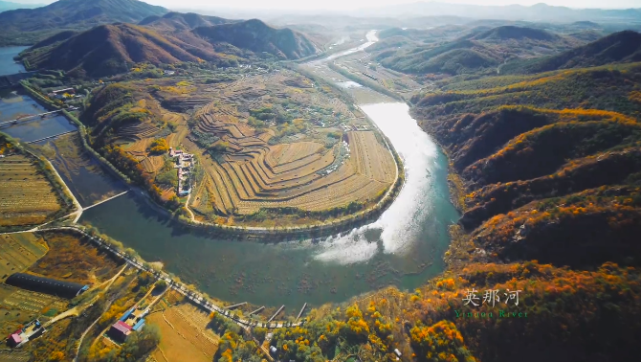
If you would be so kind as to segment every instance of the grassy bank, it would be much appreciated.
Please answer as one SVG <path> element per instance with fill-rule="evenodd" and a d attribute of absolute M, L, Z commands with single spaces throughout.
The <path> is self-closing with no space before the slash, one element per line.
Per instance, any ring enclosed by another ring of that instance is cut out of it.
<path fill-rule="evenodd" d="M 386 88 L 375 82 L 362 77 L 356 75 L 335 64 L 330 62 L 327 66 L 332 70 L 338 73 L 351 80 L 380 93 L 388 96 L 399 101 L 406 102 L 406 100 L 400 95 Z"/>

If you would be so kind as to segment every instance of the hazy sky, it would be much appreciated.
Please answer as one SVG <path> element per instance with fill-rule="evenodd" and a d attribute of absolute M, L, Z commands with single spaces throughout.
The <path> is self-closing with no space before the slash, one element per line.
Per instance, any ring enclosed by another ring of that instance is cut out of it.
<path fill-rule="evenodd" d="M 170 8 L 236 8 L 249 9 L 253 8 L 303 10 L 316 9 L 335 10 L 342 9 L 346 10 L 359 8 L 417 2 L 416 0 L 300 0 L 177 0 L 143 0 L 149 3 L 164 6 Z M 535 0 L 440 0 L 435 2 L 472 4 L 479 5 L 508 5 L 512 4 L 531 5 L 544 2 L 550 5 L 563 6 L 578 8 L 641 8 L 641 0 L 551 0 L 547 1 Z"/>

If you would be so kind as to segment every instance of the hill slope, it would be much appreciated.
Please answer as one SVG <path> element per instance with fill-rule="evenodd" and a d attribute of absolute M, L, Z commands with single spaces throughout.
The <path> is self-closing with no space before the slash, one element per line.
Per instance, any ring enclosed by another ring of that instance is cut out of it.
<path fill-rule="evenodd" d="M 641 231 L 641 126 L 636 116 L 641 109 L 641 93 L 636 90 L 640 87 L 641 62 L 590 68 L 582 68 L 524 76 L 487 77 L 472 81 L 449 80 L 440 83 L 442 93 L 414 97 L 413 112 L 423 127 L 436 137 L 448 151 L 453 169 L 461 176 L 463 192 L 460 198 L 464 208 L 461 224 L 468 230 L 471 242 L 498 261 L 534 260 L 579 268 L 594 267 L 608 261 L 641 265 L 641 249 L 633 236 Z"/>
<path fill-rule="evenodd" d="M 641 61 L 641 34 L 633 31 L 623 31 L 606 36 L 591 43 L 548 58 L 538 59 L 532 62 L 518 63 L 507 67 L 506 70 L 512 73 L 532 73 L 579 67 L 598 66 L 618 62 L 632 62 Z"/>
<path fill-rule="evenodd" d="M 149 16 L 166 14 L 167 10 L 161 7 L 155 6 L 136 0 L 59 0 L 47 6 L 34 9 L 21 9 L 0 13 L 0 23 L 3 27 L 3 31 L 0 35 L 0 44 L 33 44 L 57 32 L 64 30 L 84 30 L 97 25 L 118 22 L 136 23 Z"/>
<path fill-rule="evenodd" d="M 154 64 L 167 63 L 173 63 L 181 61 L 198 61 L 199 58 L 212 61 L 218 60 L 219 56 L 211 50 L 194 48 L 183 43 L 161 35 L 150 29 L 130 24 L 119 23 L 111 25 L 102 25 L 82 33 L 74 35 L 63 41 L 49 45 L 49 41 L 42 42 L 44 46 L 31 48 L 23 57 L 35 68 L 60 69 L 65 70 L 75 76 L 101 77 L 127 71 L 130 66 L 139 62 L 149 62 Z"/>
<path fill-rule="evenodd" d="M 254 19 L 233 24 L 226 24 L 208 27 L 201 27 L 194 29 L 194 33 L 206 39 L 212 44 L 227 43 L 239 48 L 248 49 L 255 53 L 260 53 L 265 52 L 273 55 L 280 59 L 296 59 L 308 56 L 314 54 L 317 50 L 314 44 L 303 35 L 288 28 L 280 29 L 273 28 L 258 19 Z"/>
<path fill-rule="evenodd" d="M 64 70 L 76 77 L 101 77 L 125 72 L 135 63 L 148 62 L 156 65 L 184 61 L 196 62 L 202 60 L 211 61 L 224 66 L 236 58 L 253 58 L 253 52 L 266 52 L 280 59 L 297 59 L 314 53 L 316 49 L 306 37 L 289 29 L 273 29 L 259 21 L 239 22 L 215 26 L 201 27 L 191 30 L 187 27 L 214 21 L 225 21 L 225 19 L 209 17 L 192 17 L 188 14 L 180 14 L 173 13 L 169 17 L 151 20 L 147 26 L 120 23 L 98 26 L 82 33 L 62 32 L 40 42 L 21 55 L 34 68 L 59 69 Z M 211 36 L 201 36 L 197 33 L 203 33 Z"/>

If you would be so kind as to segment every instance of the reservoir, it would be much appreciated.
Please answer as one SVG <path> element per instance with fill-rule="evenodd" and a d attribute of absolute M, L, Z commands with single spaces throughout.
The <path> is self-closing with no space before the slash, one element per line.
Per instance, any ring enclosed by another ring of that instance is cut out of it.
<path fill-rule="evenodd" d="M 344 301 L 352 297 L 389 285 L 395 285 L 403 289 L 413 289 L 444 269 L 442 257 L 449 244 L 448 226 L 456 222 L 458 213 L 450 202 L 447 184 L 447 159 L 427 134 L 422 131 L 410 116 L 408 107 L 405 103 L 379 102 L 358 105 L 387 136 L 404 162 L 406 181 L 396 200 L 374 223 L 321 240 L 302 240 L 277 243 L 232 240 L 214 235 L 204 236 L 174 222 L 167 213 L 151 204 L 135 190 L 84 212 L 79 223 L 89 223 L 105 234 L 134 249 L 147 261 L 162 261 L 167 271 L 216 298 L 233 302 L 247 301 L 259 305 L 277 306 L 283 304 L 292 312 L 306 302 L 312 305 Z M 108 173 L 100 173 L 101 183 L 83 173 L 69 173 L 65 181 L 79 186 L 71 187 L 85 206 L 93 200 L 89 184 L 100 184 L 101 192 L 115 193 L 122 186 Z M 19 138 L 38 139 L 27 130 L 7 128 L 2 131 Z M 32 106 L 30 97 L 22 96 L 21 107 Z M 28 129 L 42 127 L 41 122 L 32 122 Z M 0 109 L 1 117 L 8 107 L 3 100 Z M 112 191 L 105 190 L 105 184 L 114 186 Z M 49 134 L 62 133 L 52 129 Z M 67 127 L 62 121 L 58 126 Z"/>
<path fill-rule="evenodd" d="M 23 46 L 14 46 L 12 47 L 0 47 L 0 76 L 9 75 L 15 74 L 25 70 L 24 66 L 20 63 L 16 63 L 13 59 L 15 57 L 24 50 L 29 47 Z"/>
<path fill-rule="evenodd" d="M 55 114 L 54 116 L 50 115 L 43 119 L 36 117 L 25 121 L 21 121 L 14 125 L 6 125 L 0 126 L 0 131 L 20 140 L 26 142 L 32 142 L 53 135 L 59 134 L 77 129 L 75 125 L 62 115 Z M 21 117 L 40 114 L 48 111 L 28 95 L 20 91 L 0 90 L 0 123 L 13 120 Z"/>

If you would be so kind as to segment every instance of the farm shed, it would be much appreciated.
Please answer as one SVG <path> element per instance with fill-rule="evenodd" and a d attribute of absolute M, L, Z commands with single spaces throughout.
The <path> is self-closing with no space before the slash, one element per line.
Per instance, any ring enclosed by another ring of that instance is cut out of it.
<path fill-rule="evenodd" d="M 134 313 L 135 308 L 131 308 L 124 314 L 123 315 L 119 320 L 124 322 L 125 321 L 127 320 L 132 313 L 133 311 Z"/>
<path fill-rule="evenodd" d="M 72 298 L 80 294 L 87 289 L 81 284 L 63 281 L 22 273 L 16 273 L 8 277 L 5 283 L 11 285 L 21 288 L 33 291 L 57 296 L 67 298 Z"/>
<path fill-rule="evenodd" d="M 132 330 L 135 331 L 137 331 L 141 329 L 145 324 L 145 319 L 141 319 L 133 326 Z"/>
<path fill-rule="evenodd" d="M 22 342 L 22 338 L 16 333 L 12 334 L 11 334 L 8 340 L 9 345 L 13 347 L 17 346 L 18 345 Z"/>
<path fill-rule="evenodd" d="M 113 325 L 108 332 L 108 335 L 113 339 L 120 342 L 124 342 L 128 336 L 131 332 L 131 326 L 130 326 L 122 321 L 118 321 Z"/>

